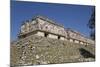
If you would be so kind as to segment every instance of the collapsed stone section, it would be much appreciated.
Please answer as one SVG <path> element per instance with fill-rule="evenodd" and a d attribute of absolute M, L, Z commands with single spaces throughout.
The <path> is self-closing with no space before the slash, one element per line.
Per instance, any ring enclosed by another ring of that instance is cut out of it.
<path fill-rule="evenodd" d="M 36 16 L 36 17 L 32 19 L 32 20 L 27 22 L 21 26 L 20 35 L 19 33 L 19 38 L 23 38 L 31 34 L 34 35 L 32 34 L 40 36 L 47 37 L 55 39 L 65 40 L 69 40 L 71 42 L 78 43 L 86 45 L 92 44 L 93 46 L 95 44 L 94 41 L 88 38 L 87 38 L 78 32 L 69 28 L 67 29 L 66 30 L 63 26 L 56 23 L 51 20 L 50 20 L 47 18 L 40 16 Z"/>
<path fill-rule="evenodd" d="M 79 62 L 92 61 L 96 60 L 92 57 L 87 55 L 86 52 L 87 51 L 92 54 L 95 55 L 95 48 L 90 45 L 87 45 L 87 46 L 76 43 L 72 43 L 68 41 L 63 40 L 53 39 L 48 37 L 48 38 L 40 36 L 34 35 L 29 35 L 31 36 L 26 36 L 28 37 L 20 39 L 17 41 L 12 43 L 11 46 L 11 64 L 13 67 L 17 66 L 15 67 L 22 65 L 30 65 L 45 64 L 64 63 Z M 84 49 L 85 51 L 85 56 L 87 57 L 84 57 Z"/>

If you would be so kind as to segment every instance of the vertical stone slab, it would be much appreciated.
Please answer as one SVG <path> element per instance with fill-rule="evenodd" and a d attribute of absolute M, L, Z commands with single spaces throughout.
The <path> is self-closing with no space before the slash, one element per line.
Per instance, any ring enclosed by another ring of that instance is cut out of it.
<path fill-rule="evenodd" d="M 60 40 L 65 40 L 65 38 L 64 37 L 60 37 Z"/>
<path fill-rule="evenodd" d="M 38 31 L 35 35 L 42 36 L 44 36 L 44 32 L 42 32 Z"/>
<path fill-rule="evenodd" d="M 77 40 L 73 41 L 76 43 L 79 43 L 79 41 Z"/>
<path fill-rule="evenodd" d="M 57 39 L 59 37 L 57 35 L 49 34 L 48 35 L 49 38 Z"/>
<path fill-rule="evenodd" d="M 74 42 L 74 40 L 73 39 L 69 39 L 70 42 Z"/>

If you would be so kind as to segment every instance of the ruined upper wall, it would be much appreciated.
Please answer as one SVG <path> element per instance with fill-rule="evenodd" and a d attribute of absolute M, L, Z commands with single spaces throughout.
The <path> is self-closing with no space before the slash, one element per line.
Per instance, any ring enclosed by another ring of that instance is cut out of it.
<path fill-rule="evenodd" d="M 92 40 L 86 37 L 82 34 L 77 31 L 73 30 L 69 28 L 67 30 L 66 28 L 67 35 L 69 39 L 77 40 L 77 41 L 89 44 L 94 44 L 96 43 Z"/>
<path fill-rule="evenodd" d="M 51 33 L 58 35 L 65 36 L 66 34 L 66 33 L 63 26 L 60 25 L 55 23 L 55 22 L 52 21 L 48 19 L 41 16 L 39 16 L 35 17 L 32 21 L 28 22 L 27 22 L 21 26 L 21 29 L 20 34 L 23 35 L 30 32 L 34 31 L 39 30 Z"/>
<path fill-rule="evenodd" d="M 67 29 L 66 30 L 67 34 L 68 32 L 68 37 L 74 39 L 81 40 L 79 41 L 84 41 L 85 43 L 85 37 L 83 35 L 76 31 L 69 28 Z"/>
<path fill-rule="evenodd" d="M 53 23 L 51 23 L 43 19 L 39 18 L 37 18 L 39 27 L 39 31 L 40 30 L 52 33 L 58 35 L 66 36 L 65 35 L 67 34 L 64 29 L 64 27 L 57 25 Z"/>
<path fill-rule="evenodd" d="M 24 23 L 21 27 L 20 31 L 20 35 L 22 35 L 30 32 L 38 29 L 38 25 L 36 20 L 32 20 L 32 21 Z"/>
<path fill-rule="evenodd" d="M 87 38 L 83 35 L 77 31 L 75 30 L 69 29 L 71 28 L 66 29 L 61 25 L 60 25 L 56 23 L 51 20 L 50 20 L 47 18 L 41 16 L 38 16 L 34 17 L 31 21 L 27 21 L 26 23 L 21 26 L 21 28 L 20 35 L 18 36 L 20 36 L 31 33 L 31 32 L 42 31 L 42 36 L 43 36 L 46 34 L 44 33 L 53 34 L 52 37 L 55 35 L 58 35 L 56 37 L 60 38 L 58 37 L 61 36 L 62 36 L 67 39 L 72 39 L 78 42 L 88 43 L 91 44 L 95 44 L 94 41 L 88 38 Z"/>

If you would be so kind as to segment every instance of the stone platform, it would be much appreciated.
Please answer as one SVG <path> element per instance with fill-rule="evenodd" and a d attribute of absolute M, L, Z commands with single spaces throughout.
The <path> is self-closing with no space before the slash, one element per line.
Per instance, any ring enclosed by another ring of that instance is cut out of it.
<path fill-rule="evenodd" d="M 20 39 L 16 41 L 11 43 L 11 65 L 12 67 L 19 66 L 25 66 L 44 64 L 52 64 L 67 63 L 83 62 L 95 61 L 95 46 L 89 45 L 83 45 L 76 43 L 72 43 L 68 41 L 61 40 L 49 38 L 44 37 L 40 36 L 32 35 L 25 38 L 21 39 Z"/>

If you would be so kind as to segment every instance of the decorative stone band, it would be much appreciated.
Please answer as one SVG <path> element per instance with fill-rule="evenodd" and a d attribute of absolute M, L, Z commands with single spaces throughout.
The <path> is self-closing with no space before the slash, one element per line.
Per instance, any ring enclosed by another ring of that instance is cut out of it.
<path fill-rule="evenodd" d="M 84 44 L 85 45 L 94 44 L 94 42 L 83 41 L 78 39 L 74 39 L 70 37 L 69 38 L 70 39 L 66 39 L 68 38 L 66 36 L 61 36 L 63 35 L 56 34 L 49 32 L 41 30 L 35 30 L 29 33 L 23 34 L 21 34 L 17 37 L 19 38 L 24 38 L 30 35 L 36 35 L 40 36 L 47 37 L 55 39 L 66 40 L 69 40 L 70 42 Z M 88 38 L 88 40 L 89 40 L 89 39 Z"/>
<path fill-rule="evenodd" d="M 35 19 L 39 18 L 52 24 L 59 26 L 64 28 L 64 26 L 55 22 L 51 20 L 46 17 L 44 17 L 39 15 L 35 17 Z"/>
<path fill-rule="evenodd" d="M 57 34 L 52 33 L 50 32 L 39 30 L 35 30 L 32 32 L 24 34 L 21 34 L 17 37 L 20 38 L 24 38 L 31 35 L 36 35 L 40 36 L 47 37 L 55 39 L 66 40 L 68 39 L 64 36 Z"/>
<path fill-rule="evenodd" d="M 66 40 L 69 40 L 70 42 L 77 43 L 85 45 L 94 45 L 96 43 L 92 42 L 84 41 L 76 39 L 70 38 Z"/>

